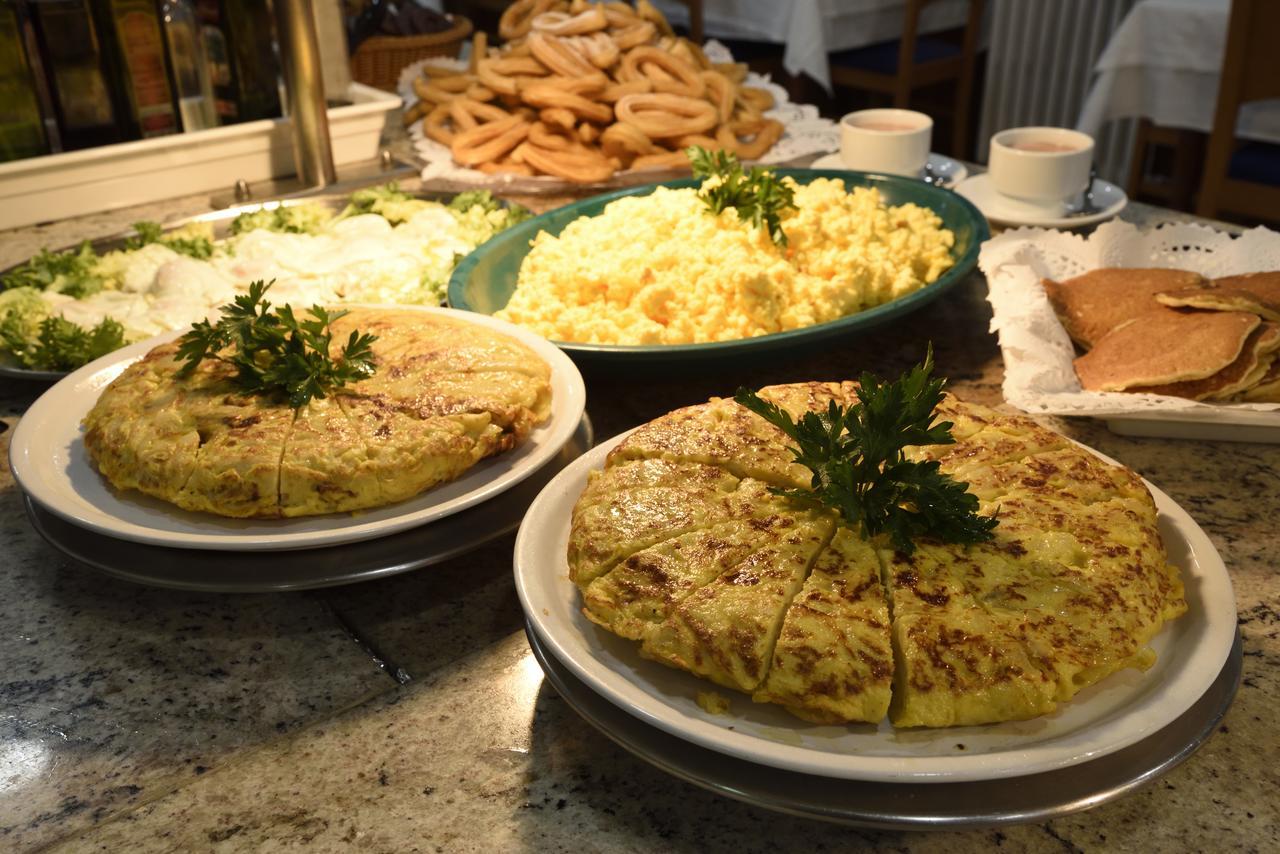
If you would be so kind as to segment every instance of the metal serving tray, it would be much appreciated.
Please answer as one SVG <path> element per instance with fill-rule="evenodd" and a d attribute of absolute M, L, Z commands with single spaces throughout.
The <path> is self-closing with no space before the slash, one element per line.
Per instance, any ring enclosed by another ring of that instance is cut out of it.
<path fill-rule="evenodd" d="M 1208 691 L 1183 715 L 1153 735 L 1123 750 L 1066 769 L 1010 779 L 957 783 L 890 784 L 812 776 L 759 765 L 697 746 L 649 725 L 610 702 L 583 683 L 543 647 L 533 627 L 525 625 L 531 649 L 553 687 L 572 708 L 611 739 L 640 758 L 677 777 L 721 795 L 775 811 L 856 826 L 898 830 L 955 830 L 1038 822 L 1099 806 L 1140 788 L 1179 765 L 1210 737 L 1227 711 L 1239 685 L 1242 668 L 1242 647 L 1238 634 L 1226 663 Z"/>
<path fill-rule="evenodd" d="M 230 222 L 241 214 L 280 207 L 290 207 L 308 203 L 320 203 L 337 212 L 345 206 L 351 193 L 362 187 L 351 187 L 348 192 L 304 196 L 247 203 L 174 220 L 164 223 L 163 230 L 167 233 L 193 223 L 211 223 L 216 240 L 229 236 Z M 47 382 L 55 382 L 65 376 L 67 372 L 32 370 L 0 362 L 0 377 Z M 127 240 L 138 235 L 135 230 L 129 229 L 89 242 L 94 251 L 100 254 L 122 248 Z M 417 191 L 410 194 L 416 198 L 444 203 L 451 201 L 458 194 L 450 193 Z M 80 243 L 57 247 L 54 252 L 63 252 L 77 249 Z M 0 275 L 6 274 L 25 261 L 0 269 Z M 375 186 L 381 182 L 365 185 Z"/>
<path fill-rule="evenodd" d="M 574 435 L 554 459 L 516 486 L 483 503 L 436 522 L 377 539 L 322 548 L 266 552 L 234 552 L 168 548 L 125 541 L 85 530 L 47 511 L 24 495 L 24 506 L 32 524 L 45 540 L 71 559 L 121 579 L 152 586 L 195 591 L 238 593 L 298 590 L 348 584 L 402 573 L 450 559 L 516 529 L 533 498 L 562 468 L 591 448 L 594 430 L 585 414 Z"/>

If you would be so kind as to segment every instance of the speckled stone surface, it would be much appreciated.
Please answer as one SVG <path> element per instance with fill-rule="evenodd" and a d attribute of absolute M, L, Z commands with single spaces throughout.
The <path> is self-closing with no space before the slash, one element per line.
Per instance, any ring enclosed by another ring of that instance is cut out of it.
<path fill-rule="evenodd" d="M 323 601 L 309 596 L 220 597 L 149 589 L 114 580 L 61 558 L 28 524 L 8 470 L 8 429 L 0 438 L 0 618 L 0 851 L 29 850 L 102 822 L 216 769 L 230 758 L 395 687 L 395 682 L 352 637 Z"/>
<path fill-rule="evenodd" d="M 1220 549 L 1235 582 L 1245 652 L 1243 685 L 1219 732 L 1186 763 L 1118 802 L 1042 824 L 939 834 L 863 831 L 775 814 L 703 791 L 637 760 L 580 719 L 547 684 L 527 647 L 510 578 L 510 536 L 461 558 L 409 575 L 315 594 L 248 597 L 192 596 L 132 587 L 66 564 L 27 527 L 8 479 L 0 481 L 0 849 L 91 851 L 253 850 L 484 851 L 766 851 L 781 850 L 1014 851 L 1280 851 L 1280 540 L 1280 446 L 1124 438 L 1087 419 L 1053 420 L 1054 427 L 1134 467 L 1188 509 Z M 864 367 L 891 374 L 919 358 L 926 338 L 934 340 L 939 368 L 967 400 L 999 405 L 1002 370 L 979 277 L 975 277 L 935 304 L 863 337 L 823 351 L 765 363 L 706 366 L 673 377 L 588 375 L 588 408 L 600 438 L 739 385 L 854 376 Z M 208 200 L 198 198 L 0 235 L 0 266 L 19 260 L 41 245 L 112 233 L 135 219 L 199 212 Z M 40 388 L 0 380 L 0 413 L 10 425 Z M 1175 215 L 1134 205 L 1124 216 L 1145 226 Z M 531 199 L 539 209 L 559 200 Z"/>

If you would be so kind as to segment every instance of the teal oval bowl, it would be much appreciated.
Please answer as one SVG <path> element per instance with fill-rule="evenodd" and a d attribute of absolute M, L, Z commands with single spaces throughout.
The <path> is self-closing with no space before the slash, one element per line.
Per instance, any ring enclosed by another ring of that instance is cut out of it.
<path fill-rule="evenodd" d="M 612 345 L 554 341 L 580 364 L 636 365 L 754 357 L 802 350 L 869 329 L 924 306 L 964 279 L 975 268 L 980 244 L 990 236 L 985 218 L 973 204 L 954 192 L 908 178 L 840 170 L 777 169 L 802 185 L 818 178 L 839 178 L 849 187 L 875 187 L 889 206 L 913 203 L 933 210 L 956 236 L 952 251 L 955 264 L 930 285 L 893 301 L 822 324 L 755 337 L 710 343 L 658 345 Z M 515 289 L 519 270 L 533 238 L 542 230 L 556 236 L 578 217 L 598 215 L 609 202 L 625 196 L 647 195 L 659 187 L 679 188 L 699 186 L 699 182 L 692 178 L 634 187 L 592 197 L 541 214 L 499 234 L 477 248 L 456 266 L 448 285 L 448 302 L 451 307 L 490 315 L 505 307 Z"/>

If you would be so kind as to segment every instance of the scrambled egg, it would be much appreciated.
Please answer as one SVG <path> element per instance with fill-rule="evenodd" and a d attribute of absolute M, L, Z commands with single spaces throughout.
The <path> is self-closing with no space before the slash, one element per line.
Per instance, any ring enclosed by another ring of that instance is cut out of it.
<path fill-rule="evenodd" d="M 790 246 L 778 248 L 766 232 L 740 220 L 732 208 L 713 215 L 693 189 L 657 189 L 652 195 L 621 198 L 607 205 L 600 215 L 574 220 L 558 237 L 542 232 L 535 238 L 520 270 L 516 291 L 499 316 L 554 340 L 606 344 L 675 344 L 713 342 L 764 335 L 830 321 L 895 299 L 935 281 L 952 263 L 954 236 L 931 210 L 913 205 L 886 207 L 876 189 L 856 188 L 847 193 L 841 180 L 820 179 L 794 188 L 796 209 L 781 219 Z"/>

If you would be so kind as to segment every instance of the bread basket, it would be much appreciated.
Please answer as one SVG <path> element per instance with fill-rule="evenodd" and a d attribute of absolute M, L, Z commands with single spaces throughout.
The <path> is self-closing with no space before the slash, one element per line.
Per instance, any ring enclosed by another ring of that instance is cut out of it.
<path fill-rule="evenodd" d="M 362 41 L 351 58 L 352 77 L 359 82 L 382 90 L 395 91 L 400 72 L 406 65 L 430 57 L 457 57 L 464 41 L 473 31 L 472 21 L 461 15 L 450 15 L 453 25 L 449 30 L 435 33 L 407 36 L 375 35 Z"/>

